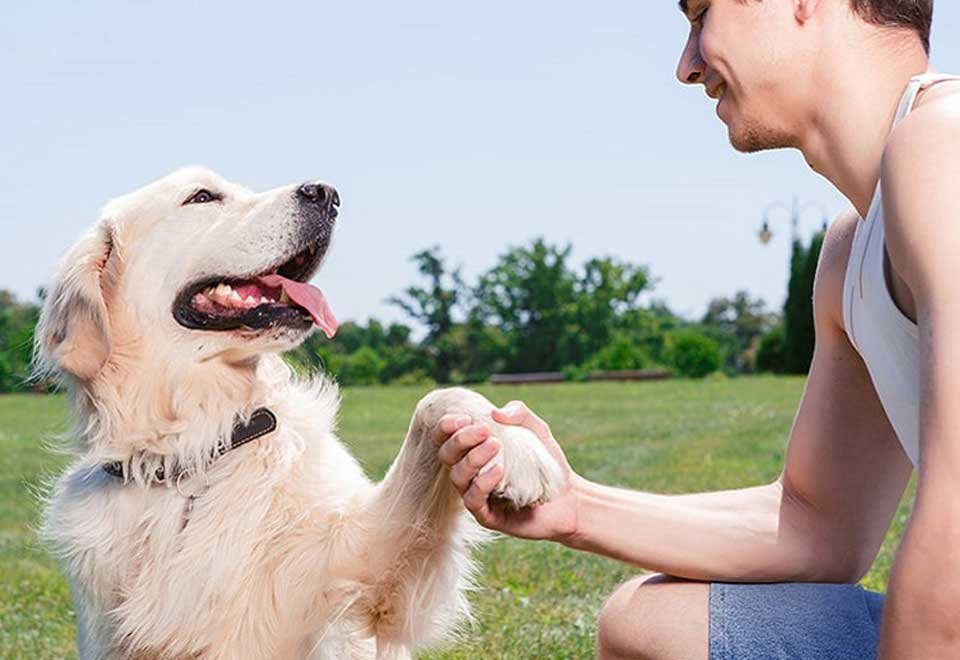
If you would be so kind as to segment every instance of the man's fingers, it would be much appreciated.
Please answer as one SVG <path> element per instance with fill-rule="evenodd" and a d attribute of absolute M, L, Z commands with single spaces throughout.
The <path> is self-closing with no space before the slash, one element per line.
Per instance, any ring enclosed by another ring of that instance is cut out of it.
<path fill-rule="evenodd" d="M 501 465 L 496 465 L 486 472 L 477 477 L 464 495 L 463 499 L 466 507 L 482 525 L 488 526 L 493 522 L 494 516 L 490 508 L 488 498 L 502 477 L 502 469 Z"/>
<path fill-rule="evenodd" d="M 458 463 L 471 449 L 488 438 L 490 431 L 486 425 L 470 425 L 462 428 L 453 434 L 438 450 L 438 460 L 443 464 L 451 467 Z"/>
<path fill-rule="evenodd" d="M 511 401 L 501 409 L 493 409 L 492 416 L 495 421 L 505 424 L 520 425 L 532 431 L 543 440 L 552 437 L 549 427 L 543 420 L 534 413 L 521 401 Z"/>
<path fill-rule="evenodd" d="M 448 435 L 452 434 L 468 425 L 472 422 L 472 417 L 465 415 L 451 414 L 453 415 L 445 415 L 440 419 L 439 426 L 442 432 Z"/>
<path fill-rule="evenodd" d="M 470 487 L 471 483 L 483 467 L 494 458 L 500 446 L 497 440 L 491 438 L 470 450 L 463 459 L 454 465 L 450 472 L 450 479 L 458 491 L 462 494 Z"/>

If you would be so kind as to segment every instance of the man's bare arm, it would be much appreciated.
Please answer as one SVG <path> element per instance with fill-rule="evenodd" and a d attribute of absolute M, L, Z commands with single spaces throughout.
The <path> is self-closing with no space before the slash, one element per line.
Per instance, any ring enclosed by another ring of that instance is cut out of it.
<path fill-rule="evenodd" d="M 776 483 L 738 491 L 673 497 L 616 490 L 590 484 L 585 490 L 579 546 L 651 569 L 694 579 L 741 581 L 856 581 L 870 566 L 912 471 L 878 400 L 863 363 L 846 338 L 842 325 L 842 285 L 856 218 L 847 216 L 835 222 L 826 240 L 818 275 L 815 299 L 817 346 L 810 374 L 791 434 L 784 473 Z"/>
<path fill-rule="evenodd" d="M 882 172 L 887 233 L 887 247 L 895 281 L 901 277 L 909 299 L 900 300 L 902 308 L 914 308 L 919 328 L 920 365 L 920 458 L 917 498 L 913 514 L 893 568 L 884 614 L 880 650 L 880 658 L 960 658 L 960 637 L 955 616 L 960 609 L 960 411 L 960 304 L 957 287 L 960 277 L 960 204 L 955 183 L 960 170 L 960 96 L 955 85 L 944 85 L 900 125 L 886 149 Z"/>
<path fill-rule="evenodd" d="M 812 368 L 790 438 L 785 469 L 780 479 L 771 484 L 734 491 L 676 496 L 636 492 L 590 483 L 571 473 L 569 489 L 556 501 L 517 516 L 491 511 L 486 498 L 494 478 L 471 480 L 478 470 L 464 458 L 473 446 L 480 455 L 485 438 L 462 442 L 471 433 L 469 426 L 447 441 L 459 447 L 444 453 L 469 509 L 487 526 L 529 538 L 548 538 L 649 569 L 691 579 L 741 581 L 856 581 L 867 569 L 875 556 L 912 470 L 881 407 L 864 366 L 843 332 L 841 311 L 843 278 L 856 217 L 844 217 L 835 222 L 826 240 L 818 276 L 815 298 L 817 345 Z"/>

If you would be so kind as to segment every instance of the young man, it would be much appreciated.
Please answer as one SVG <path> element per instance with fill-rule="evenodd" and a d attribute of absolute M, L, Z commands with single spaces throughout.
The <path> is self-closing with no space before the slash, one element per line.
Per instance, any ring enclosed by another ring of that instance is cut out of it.
<path fill-rule="evenodd" d="M 927 71 L 932 0 L 680 0 L 692 28 L 677 71 L 680 82 L 704 86 L 740 152 L 793 146 L 849 199 L 854 209 L 836 219 L 826 235 L 815 290 L 816 352 L 791 436 L 784 471 L 776 483 L 737 491 L 683 496 L 665 496 L 620 490 L 588 482 L 570 470 L 546 423 L 517 401 L 498 413 L 499 420 L 533 429 L 567 469 L 567 488 L 552 502 L 518 514 L 492 507 L 487 498 L 500 475 L 497 469 L 477 475 L 497 448 L 486 427 L 452 417 L 442 423 L 450 436 L 439 451 L 469 510 L 486 526 L 519 537 L 552 540 L 673 576 L 630 580 L 612 595 L 600 615 L 597 650 L 601 658 L 779 658 L 842 659 L 960 658 L 960 320 L 960 211 L 953 187 L 960 173 L 960 82 L 937 76 L 913 78 Z M 886 597 L 853 586 L 871 565 L 914 467 L 920 471 L 915 509 L 897 556 Z"/>

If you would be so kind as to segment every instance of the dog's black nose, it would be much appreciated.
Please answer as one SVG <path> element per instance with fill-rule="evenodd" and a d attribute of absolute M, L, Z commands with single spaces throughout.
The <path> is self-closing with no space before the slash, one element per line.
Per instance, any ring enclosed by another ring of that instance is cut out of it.
<path fill-rule="evenodd" d="M 338 193 L 334 188 L 328 185 L 320 183 L 304 183 L 297 190 L 298 197 L 304 202 L 332 207 L 339 206 L 340 200 Z"/>

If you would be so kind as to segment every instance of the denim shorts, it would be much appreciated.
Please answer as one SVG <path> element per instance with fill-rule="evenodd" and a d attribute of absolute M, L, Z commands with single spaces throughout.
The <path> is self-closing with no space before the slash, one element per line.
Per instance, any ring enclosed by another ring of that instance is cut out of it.
<path fill-rule="evenodd" d="M 709 660 L 876 660 L 884 595 L 852 585 L 794 583 L 776 584 L 737 584 L 713 583 L 710 588 Z"/>

